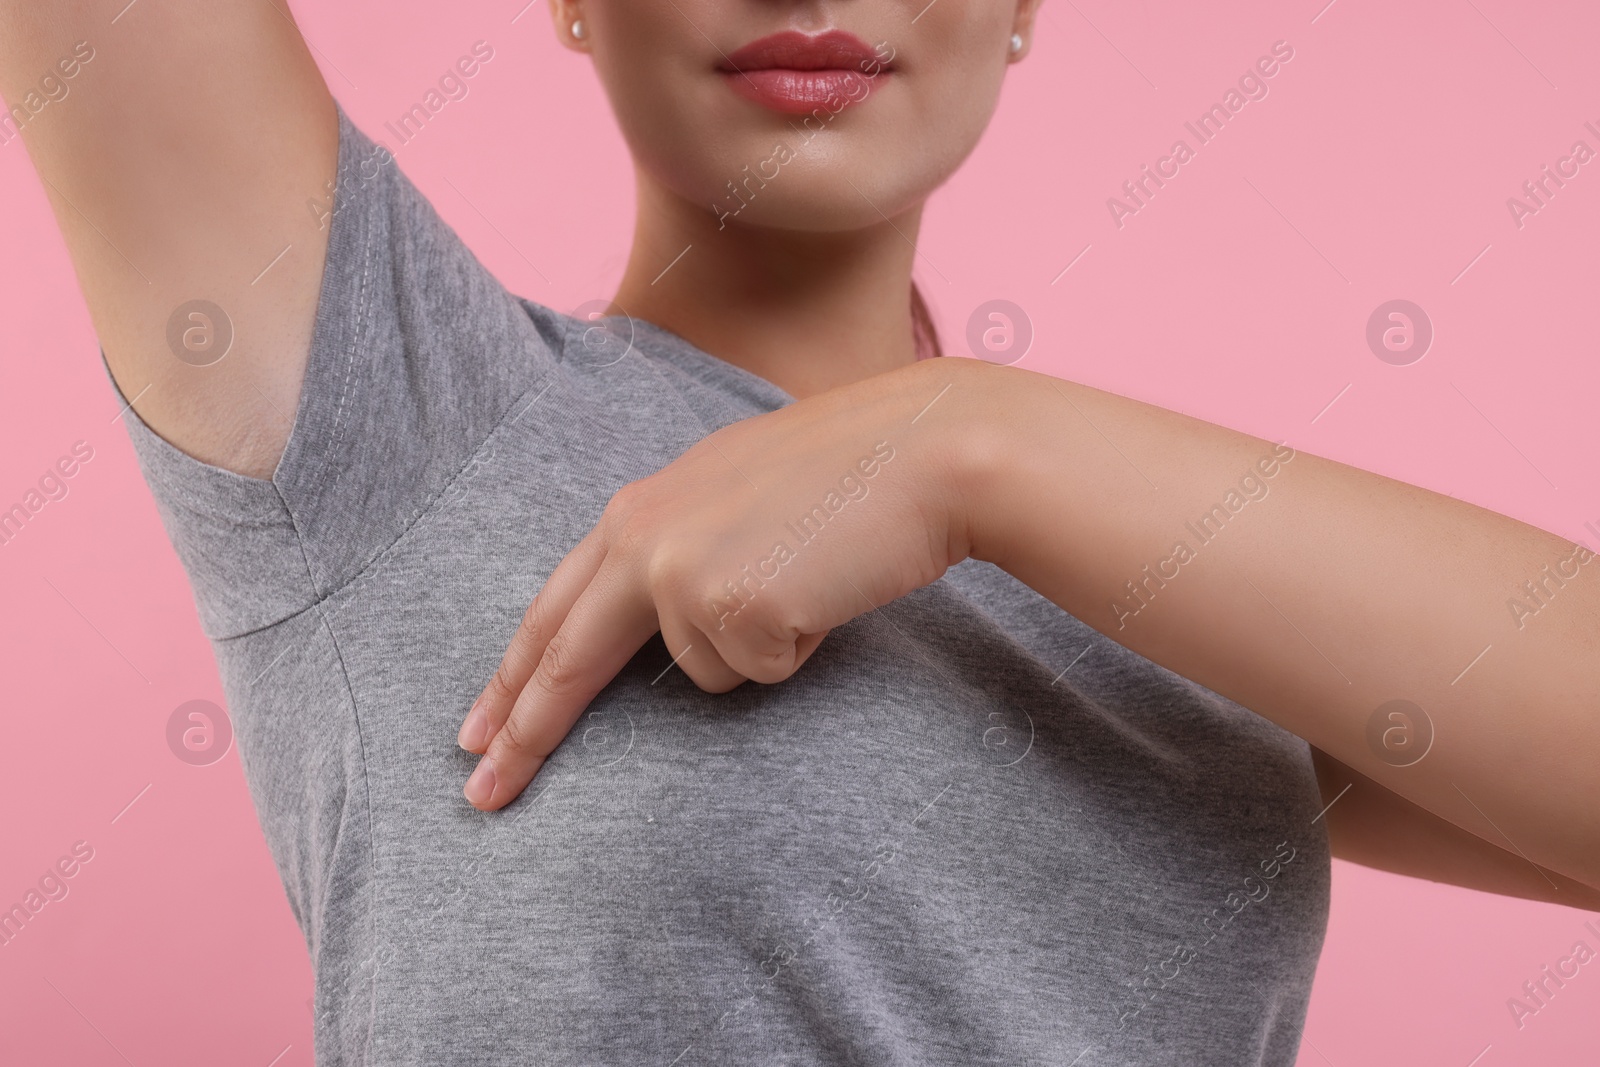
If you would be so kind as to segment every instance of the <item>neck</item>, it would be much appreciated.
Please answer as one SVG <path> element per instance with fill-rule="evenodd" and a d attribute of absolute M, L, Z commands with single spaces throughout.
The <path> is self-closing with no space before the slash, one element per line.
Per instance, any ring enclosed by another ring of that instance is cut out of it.
<path fill-rule="evenodd" d="M 916 361 L 909 290 L 921 205 L 863 229 L 832 233 L 812 233 L 747 226 L 684 200 L 640 172 L 639 211 L 629 261 L 611 309 L 665 327 L 705 351 L 765 379 L 799 399 Z"/>

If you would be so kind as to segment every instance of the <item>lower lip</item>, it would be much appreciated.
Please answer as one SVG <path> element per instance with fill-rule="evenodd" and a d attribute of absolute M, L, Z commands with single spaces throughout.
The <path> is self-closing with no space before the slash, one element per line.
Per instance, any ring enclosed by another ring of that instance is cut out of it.
<path fill-rule="evenodd" d="M 808 113 L 833 101 L 843 100 L 848 107 L 867 100 L 888 72 L 881 70 L 872 78 L 853 70 L 830 69 L 806 71 L 774 68 L 741 72 L 723 73 L 734 92 L 751 101 L 773 110 L 791 114 Z M 864 95 L 859 85 L 867 87 Z"/>

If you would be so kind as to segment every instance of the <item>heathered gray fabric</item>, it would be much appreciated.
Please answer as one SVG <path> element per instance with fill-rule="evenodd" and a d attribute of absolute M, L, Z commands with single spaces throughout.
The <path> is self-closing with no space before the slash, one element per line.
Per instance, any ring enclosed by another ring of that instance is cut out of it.
<path fill-rule="evenodd" d="M 632 347 L 596 344 L 574 320 L 506 293 L 342 109 L 339 196 L 307 377 L 291 443 L 272 481 L 244 478 L 187 458 L 129 414 L 126 422 L 212 638 L 253 799 L 316 968 L 316 1051 L 321 1065 L 1072 1064 L 1292 1064 L 1326 921 L 1330 862 L 1307 745 L 1251 713 L 1109 641 L 992 566 L 969 560 L 929 587 L 838 628 L 790 681 L 713 696 L 696 689 L 654 639 L 606 689 L 523 797 L 500 814 L 477 813 L 459 795 L 474 758 L 455 747 L 455 732 L 538 587 L 621 485 L 658 469 L 714 428 L 788 403 L 784 392 L 641 320 Z"/>

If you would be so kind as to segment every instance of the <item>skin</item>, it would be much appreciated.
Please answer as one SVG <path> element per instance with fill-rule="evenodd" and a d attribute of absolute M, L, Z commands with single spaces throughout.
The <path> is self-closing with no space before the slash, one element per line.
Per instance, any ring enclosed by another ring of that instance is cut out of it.
<path fill-rule="evenodd" d="M 1104 634 L 1250 708 L 1312 742 L 1335 855 L 1387 869 L 1503 893 L 1600 908 L 1600 788 L 1594 784 L 1600 583 L 1575 579 L 1519 630 L 1504 602 L 1572 546 L 1517 521 L 1302 452 L 1130 622 L 1111 605 L 1272 443 L 1036 373 L 961 360 L 915 361 L 907 299 L 923 202 L 969 154 L 998 101 L 1013 31 L 1030 40 L 1034 5 L 994 0 L 777 9 L 743 0 L 652 0 L 582 5 L 555 0 L 550 7 L 562 43 L 590 55 L 635 159 L 639 215 L 630 261 L 613 303 L 783 387 L 798 403 L 718 432 L 652 477 L 624 488 L 541 591 L 460 734 L 463 745 L 487 758 L 465 788 L 472 803 L 491 811 L 515 798 L 597 692 L 657 628 L 691 678 L 710 691 L 788 678 L 833 627 L 934 579 L 967 555 L 992 561 Z M 22 134 L 50 198 L 114 378 L 151 427 L 194 456 L 249 477 L 268 478 L 284 448 L 300 390 L 326 247 L 326 230 L 306 207 L 333 176 L 337 145 L 331 97 L 287 13 L 267 0 L 170 0 L 131 8 L 86 0 L 0 0 L 0 92 L 15 103 L 81 38 L 98 54 Z M 738 98 L 715 71 L 722 54 L 782 27 L 810 31 L 836 25 L 894 48 L 894 70 L 802 149 L 786 118 Z M 727 559 L 760 563 L 785 524 L 812 507 L 880 441 L 896 450 L 870 487 L 735 614 L 727 612 Z M 225 307 L 239 339 L 223 361 L 199 368 L 173 358 L 164 333 L 173 307 L 200 294 Z M 1385 764 L 1364 740 L 1372 710 L 1398 696 L 1427 708 L 1437 733 L 1428 757 L 1408 768 Z M 800 156 L 724 226 L 726 183 L 788 136 Z"/>
<path fill-rule="evenodd" d="M 625 487 L 536 597 L 500 668 L 461 729 L 465 748 L 488 753 L 464 788 L 473 804 L 490 811 L 518 796 L 591 699 L 658 628 L 681 670 L 709 692 L 789 678 L 830 629 L 928 583 L 968 556 L 993 562 L 1110 638 L 1300 734 L 1320 751 L 1323 782 L 1353 785 L 1334 835 L 1347 854 L 1500 890 L 1592 906 L 1600 873 L 1600 790 L 1591 768 L 1600 733 L 1594 705 L 1600 690 L 1600 583 L 1580 572 L 1520 631 L 1504 604 L 1522 579 L 1573 555 L 1575 546 L 1543 531 L 1463 502 L 1099 390 L 974 360 L 924 360 L 718 430 L 656 474 Z M 1287 454 L 1258 485 L 1270 486 L 1133 615 L 1122 586 L 1188 534 L 1184 529 L 1272 456 Z M 1367 742 L 1367 721 L 1380 705 L 1400 695 L 1426 709 L 1437 731 L 1432 749 L 1413 766 L 1393 767 Z M 860 502 L 842 503 L 820 534 L 802 546 L 790 528 L 883 440 L 895 451 Z M 795 551 L 787 562 L 773 548 L 781 539 Z"/>
<path fill-rule="evenodd" d="M 113 23 L 126 2 L 0 0 L 0 91 L 10 105 L 22 104 L 79 40 L 88 43 L 96 56 L 67 80 L 68 95 L 43 107 L 22 129 L 21 140 L 41 176 L 113 377 L 147 422 L 175 445 L 197 458 L 254 477 L 269 477 L 289 436 L 314 321 L 327 235 L 305 203 L 323 193 L 337 166 L 337 127 L 332 98 L 296 28 L 270 0 L 173 0 L 135 5 Z M 224 308 L 237 339 L 225 358 L 205 368 L 177 359 L 167 343 L 167 319 L 180 304 L 203 297 Z"/>
<path fill-rule="evenodd" d="M 1027 58 L 1037 0 L 926 4 L 928 0 L 875 0 L 840 10 L 809 4 L 784 14 L 763 3 L 720 0 L 655 0 L 581 4 L 555 0 L 550 6 L 557 38 L 568 48 L 591 56 L 635 163 L 638 215 L 630 259 L 611 309 L 661 324 L 708 351 L 770 380 L 798 398 L 915 361 L 907 293 L 923 204 L 972 151 L 994 111 L 1008 65 Z M 739 47 L 781 29 L 815 32 L 837 26 L 892 54 L 891 70 L 870 80 L 867 101 L 847 107 L 807 140 L 801 120 L 748 102 L 728 89 L 717 69 Z M 727 186 L 770 158 L 780 142 L 797 155 L 732 218 L 723 221 L 711 206 L 739 206 Z M 571 25 L 580 18 L 587 29 L 582 40 L 571 36 Z M 1021 53 L 1008 53 L 1013 32 L 1025 41 Z"/>
<path fill-rule="evenodd" d="M 517 797 L 598 691 L 657 629 L 689 677 L 711 692 L 789 677 L 832 627 L 931 581 L 968 555 L 994 562 L 1108 636 L 1250 708 L 1312 742 L 1335 854 L 1399 872 L 1566 904 L 1600 908 L 1600 798 L 1581 754 L 1595 751 L 1600 675 L 1600 582 L 1574 583 L 1536 638 L 1511 629 L 1505 598 L 1573 547 L 1515 520 L 1320 458 L 1303 455 L 1238 538 L 1206 548 L 1205 566 L 1131 627 L 1110 606 L 1121 590 L 1271 446 L 1252 437 L 1031 372 L 972 364 L 915 365 L 905 299 L 923 201 L 970 151 L 994 108 L 1008 54 L 1010 33 L 1030 39 L 1035 5 L 933 5 L 897 40 L 895 71 L 741 208 L 732 226 L 702 205 L 727 203 L 723 184 L 790 134 L 787 121 L 744 102 L 719 83 L 718 58 L 776 28 L 819 29 L 833 23 L 805 12 L 784 23 L 765 10 L 705 0 L 621 5 L 553 2 L 555 33 L 567 47 L 591 54 L 635 160 L 640 214 L 630 263 L 611 310 L 642 316 L 783 387 L 801 402 L 726 430 L 619 496 L 534 600 L 499 669 L 461 727 L 460 744 L 486 756 L 463 790 L 474 806 L 493 811 Z M 726 615 L 728 562 L 770 559 L 773 539 L 879 439 L 907 440 L 895 483 L 835 525 L 735 616 Z M 1381 703 L 1402 696 L 1435 711 L 1439 751 L 1413 767 L 1391 767 L 1366 742 L 1367 720 Z M 1279 578 L 1275 591 L 1347 666 L 1333 670 L 1250 585 Z M 894 41 L 912 9 L 890 3 L 842 22 L 868 42 Z M 921 431 L 905 421 L 947 386 L 958 387 Z M 1448 685 L 1478 649 L 1498 639 L 1502 654 Z M 1131 473 L 1120 449 L 1137 448 L 1162 491 Z M 1514 739 L 1505 741 L 1511 706 L 1535 711 Z M 1322 528 L 1306 518 L 1338 508 Z"/>

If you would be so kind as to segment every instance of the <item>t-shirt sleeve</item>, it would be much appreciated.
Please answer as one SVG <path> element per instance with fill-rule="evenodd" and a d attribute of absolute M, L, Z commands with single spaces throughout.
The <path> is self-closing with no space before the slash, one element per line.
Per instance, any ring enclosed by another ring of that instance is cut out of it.
<path fill-rule="evenodd" d="M 509 293 L 481 264 L 400 170 L 388 148 L 369 139 L 338 106 L 338 167 L 332 210 L 320 212 L 329 242 L 307 367 L 289 441 L 271 480 L 251 478 L 196 460 L 160 437 L 123 401 L 128 432 L 168 533 L 191 580 L 204 631 L 213 639 L 235 636 L 270 625 L 304 610 L 351 580 L 406 531 L 442 493 L 503 419 L 555 369 L 562 346 L 557 318 Z"/>

